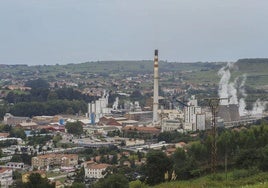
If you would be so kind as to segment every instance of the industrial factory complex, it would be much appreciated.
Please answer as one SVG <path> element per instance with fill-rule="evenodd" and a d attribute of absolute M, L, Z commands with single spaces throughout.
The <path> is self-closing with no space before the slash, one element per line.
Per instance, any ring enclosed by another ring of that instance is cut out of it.
<path fill-rule="evenodd" d="M 2 146 L 8 145 L 0 149 L 5 157 L 0 157 L 1 166 L 0 175 L 0 187 L 9 187 L 12 183 L 13 169 L 22 171 L 22 182 L 28 183 L 30 174 L 34 172 L 39 173 L 42 177 L 46 177 L 46 172 L 55 175 L 48 180 L 60 185 L 56 187 L 70 186 L 80 174 L 80 170 L 83 169 L 84 175 L 83 179 L 86 184 L 90 184 L 106 176 L 109 168 L 114 164 L 117 168 L 139 166 L 146 164 L 145 155 L 151 150 L 162 150 L 168 156 L 172 155 L 178 148 L 184 148 L 188 143 L 183 140 L 177 140 L 178 135 L 186 135 L 197 140 L 200 133 L 214 132 L 214 144 L 217 127 L 230 128 L 251 124 L 266 116 L 265 110 L 267 103 L 258 99 L 253 105 L 252 111 L 247 109 L 245 103 L 246 94 L 244 89 L 245 77 L 242 77 L 242 81 L 234 83 L 230 81 L 230 64 L 223 67 L 218 73 L 221 78 L 216 98 L 199 98 L 198 93 L 192 94 L 182 85 L 175 85 L 177 88 L 167 87 L 163 84 L 165 77 L 161 72 L 158 60 L 159 50 L 154 50 L 154 62 L 150 61 L 153 74 L 135 76 L 124 78 L 123 82 L 113 79 L 106 82 L 100 79 L 95 82 L 90 79 L 97 77 L 95 74 L 91 75 L 83 92 L 67 88 L 67 86 L 76 87 L 75 83 L 65 82 L 62 92 L 56 93 L 56 88 L 48 89 L 50 101 L 44 103 L 50 103 L 48 114 L 42 113 L 42 115 L 34 112 L 47 104 L 38 105 L 33 107 L 31 116 L 16 116 L 10 111 L 3 112 L 3 118 L 0 139 Z M 57 100 L 57 97 L 64 95 L 69 91 L 74 95 L 81 95 L 80 101 L 70 100 Z M 62 82 L 58 81 L 49 84 L 61 88 Z M 135 171 L 133 179 L 139 179 L 140 174 Z M 169 140 L 168 135 L 174 134 L 175 140 Z M 31 90 L 27 87 L 21 87 L 22 92 Z M 65 113 L 57 112 L 58 108 L 64 108 Z M 139 85 L 144 81 L 146 86 L 140 89 Z M 16 100 L 11 102 L 10 106 L 16 106 Z M 6 96 L 10 101 L 15 94 Z M 8 86 L 8 92 L 12 91 L 13 86 Z M 174 78 L 169 84 L 177 84 Z M 64 183 L 60 183 L 57 179 L 64 179 Z M 91 97 L 87 102 L 83 97 Z M 21 155 L 26 158 L 21 159 L 17 157 Z M 70 78 L 77 76 L 72 74 Z M 189 84 L 189 88 L 195 86 Z M 217 102 L 212 105 L 211 101 Z M 74 102 L 73 106 L 68 104 Z M 61 77 L 62 73 L 56 76 Z M 56 106 L 58 102 L 61 106 Z M 165 139 L 160 137 L 164 135 Z M 12 156 L 16 156 L 15 160 Z M 81 106 L 77 105 L 83 103 Z"/>
<path fill-rule="evenodd" d="M 153 76 L 153 96 L 146 106 L 141 107 L 138 101 L 131 102 L 125 100 L 121 101 L 121 95 L 123 97 L 127 95 L 126 93 L 118 93 L 120 97 L 116 97 L 112 106 L 109 106 L 109 93 L 105 90 L 102 91 L 101 97 L 88 103 L 88 109 L 86 114 L 73 117 L 67 116 L 57 116 L 57 118 L 51 118 L 47 115 L 42 117 L 48 117 L 50 124 L 56 119 L 61 121 L 57 127 L 51 125 L 50 129 L 61 130 L 63 125 L 69 121 L 75 121 L 77 120 L 83 122 L 85 130 L 90 132 L 93 129 L 105 131 L 103 132 L 118 130 L 128 132 L 126 128 L 136 130 L 148 132 L 152 131 L 154 135 L 158 132 L 173 131 L 177 131 L 181 132 L 211 129 L 212 110 L 208 105 L 200 107 L 197 100 L 205 100 L 203 99 L 198 99 L 193 95 L 183 99 L 183 101 L 173 97 L 173 99 L 166 99 L 165 96 L 159 96 L 159 86 L 161 86 L 161 79 L 159 75 L 159 70 L 158 57 L 159 51 L 155 49 L 154 53 Z M 219 86 L 219 102 L 216 109 L 217 113 L 217 126 L 232 127 L 251 123 L 265 116 L 264 111 L 264 106 L 268 103 L 257 100 L 254 104 L 253 111 L 245 110 L 244 99 L 242 98 L 238 99 L 236 95 L 238 91 L 234 91 L 233 83 L 230 83 L 230 74 L 229 70 L 230 66 L 229 64 L 218 72 L 220 76 L 222 76 Z M 12 125 L 19 125 L 23 127 L 32 128 L 38 125 L 37 117 L 30 118 L 28 117 L 16 117 L 8 113 L 4 118 L 4 123 Z M 169 100 L 169 105 L 163 105 L 161 102 Z M 238 87 L 243 89 L 243 83 Z"/>
<path fill-rule="evenodd" d="M 109 94 L 104 91 L 101 98 L 88 104 L 88 112 L 86 115 L 89 119 L 88 121 L 90 126 L 105 125 L 113 125 L 111 124 L 102 122 L 103 119 L 112 119 L 118 123 L 113 126 L 121 130 L 126 130 L 125 126 L 137 129 L 141 128 L 145 129 L 145 127 L 158 129 L 162 132 L 169 131 L 177 131 L 181 132 L 188 131 L 193 131 L 210 129 L 212 116 L 211 110 L 208 105 L 204 107 L 198 106 L 198 100 L 194 95 L 189 97 L 186 101 L 180 101 L 176 99 L 176 101 L 180 103 L 182 107 L 175 108 L 172 103 L 168 108 L 164 108 L 161 104 L 162 96 L 159 96 L 159 81 L 158 50 L 155 50 L 154 55 L 153 91 L 152 106 L 144 107 L 145 111 L 141 108 L 138 101 L 132 103 L 124 104 L 125 108 L 119 108 L 119 102 L 120 98 L 117 97 L 111 109 L 108 106 L 108 102 Z M 235 104 L 231 103 L 229 98 L 234 97 L 226 95 L 224 99 L 219 98 L 219 103 L 217 107 L 217 126 L 226 127 L 228 128 L 236 126 L 245 125 L 256 121 L 265 116 L 264 111 L 258 111 L 258 113 L 254 113 L 249 111 L 245 114 L 240 115 L 241 111 L 238 103 Z"/>

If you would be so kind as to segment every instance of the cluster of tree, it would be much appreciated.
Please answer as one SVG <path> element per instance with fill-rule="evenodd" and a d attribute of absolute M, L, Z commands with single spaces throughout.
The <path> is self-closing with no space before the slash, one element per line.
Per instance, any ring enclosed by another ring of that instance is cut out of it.
<path fill-rule="evenodd" d="M 12 146 L 10 145 L 17 145 L 17 140 L 3 140 L 5 141 L 0 141 L 0 148 Z"/>
<path fill-rule="evenodd" d="M 6 112 L 10 112 L 14 115 L 23 116 L 29 116 L 29 117 L 37 115 L 42 115 L 44 114 L 49 115 L 53 115 L 62 113 L 73 114 L 81 112 L 85 113 L 87 109 L 87 103 L 95 99 L 96 97 L 83 94 L 79 91 L 72 88 L 60 88 L 53 90 L 49 88 L 49 83 L 42 79 L 30 80 L 24 85 L 32 88 L 29 92 L 16 92 L 10 91 L 4 100 L 11 104 L 15 104 L 11 107 L 5 106 L 0 107 L 0 117 L 3 117 Z"/>
<path fill-rule="evenodd" d="M 107 134 L 107 136 L 112 137 L 118 136 L 122 137 L 122 132 L 119 131 L 119 130 L 115 130 L 113 131 L 109 131 Z"/>
<path fill-rule="evenodd" d="M 30 174 L 28 178 L 28 182 L 24 183 L 23 183 L 18 187 L 27 188 L 32 188 L 36 187 L 43 188 L 53 188 L 55 187 L 55 183 L 51 183 L 48 179 L 49 178 L 44 178 L 38 173 L 33 173 L 31 174 Z"/>
<path fill-rule="evenodd" d="M 50 135 L 44 135 L 46 136 L 40 135 L 34 135 L 30 137 L 28 137 L 28 145 L 34 146 L 37 145 L 41 145 L 41 146 L 46 144 L 46 143 L 52 139 L 52 136 Z"/>
<path fill-rule="evenodd" d="M 223 130 L 219 130 L 218 135 L 216 138 L 217 150 L 217 168 L 222 168 L 225 164 L 225 160 L 228 159 L 228 166 L 239 169 L 250 169 L 252 168 L 264 171 L 268 171 L 268 124 L 264 122 L 260 125 L 247 128 L 242 128 L 238 130 L 231 130 L 227 129 Z M 153 185 L 164 181 L 164 175 L 167 171 L 170 179 L 170 174 L 174 171 L 177 179 L 188 179 L 204 175 L 210 170 L 211 158 L 211 151 L 212 137 L 209 133 L 200 134 L 200 140 L 198 141 L 191 142 L 187 148 L 185 149 L 178 148 L 173 155 L 169 159 L 163 152 L 150 151 L 147 155 L 146 173 L 147 175 L 147 184 Z"/>
<path fill-rule="evenodd" d="M 129 183 L 127 179 L 124 175 L 120 174 L 113 174 L 111 175 L 110 175 L 106 178 L 102 179 L 95 184 L 94 183 L 93 188 L 103 188 L 107 187 L 108 188 L 108 187 L 113 188 L 129 188 Z"/>
<path fill-rule="evenodd" d="M 100 160 L 101 163 L 113 164 L 117 164 L 118 163 L 118 159 L 117 154 L 116 152 L 111 152 L 111 154 L 104 156 L 106 155 L 101 155 Z M 94 158 L 93 160 L 95 160 Z"/>
<path fill-rule="evenodd" d="M 35 156 L 34 155 L 22 154 L 14 154 L 11 159 L 11 162 L 22 162 L 28 165 L 31 165 L 31 158 Z"/>
<path fill-rule="evenodd" d="M 132 102 L 137 101 L 139 101 L 140 106 L 143 107 L 146 105 L 146 101 L 150 98 L 151 98 L 151 94 L 147 94 L 143 95 L 140 91 L 141 90 L 140 88 L 135 90 L 134 90 L 129 97 Z"/>
<path fill-rule="evenodd" d="M 147 153 L 147 160 L 145 168 L 145 173 L 147 176 L 146 183 L 153 185 L 163 182 L 165 179 L 165 173 L 171 169 L 172 169 L 172 163 L 171 159 L 166 156 L 166 154 L 159 150 L 153 150 Z"/>
<path fill-rule="evenodd" d="M 5 100 L 9 103 L 14 103 L 14 104 L 22 102 L 34 102 L 32 101 L 39 102 L 44 102 L 54 100 L 82 100 L 88 102 L 90 102 L 95 99 L 95 98 L 96 97 L 83 94 L 79 91 L 72 88 L 62 88 L 54 90 L 51 90 L 47 88 L 33 88 L 35 89 L 31 89 L 28 93 L 21 93 L 10 91 L 6 97 Z"/>
<path fill-rule="evenodd" d="M 67 114 L 73 114 L 78 113 L 80 112 L 85 113 L 87 109 L 87 105 L 86 102 L 82 101 L 75 100 L 71 101 L 65 100 L 52 100 L 54 101 L 42 102 L 24 102 L 18 103 L 11 107 L 10 112 L 12 114 L 18 116 L 25 116 L 29 117 L 41 115 L 47 114 L 46 115 Z"/>
<path fill-rule="evenodd" d="M 26 87 L 30 87 L 32 89 L 40 89 L 38 88 L 48 89 L 49 87 L 49 83 L 45 80 L 41 78 L 37 78 L 39 79 L 32 80 L 28 80 L 25 84 Z"/>
<path fill-rule="evenodd" d="M 19 127 L 15 127 L 8 125 L 1 124 L 0 127 L 0 132 L 7 133 L 11 134 L 8 136 L 10 137 L 14 137 L 24 139 L 26 138 L 26 135 L 23 129 Z"/>
<path fill-rule="evenodd" d="M 1 124 L 0 125 L 0 132 L 10 132 L 12 128 L 12 126 L 11 125 Z"/>
<path fill-rule="evenodd" d="M 4 116 L 8 111 L 8 107 L 6 105 L 4 106 L 0 105 L 0 120 L 2 120 Z"/>
<path fill-rule="evenodd" d="M 194 137 L 190 137 L 189 134 L 185 133 L 181 133 L 176 131 L 171 131 L 173 132 L 161 132 L 158 136 L 158 141 L 166 141 L 168 143 L 177 143 L 182 141 L 185 142 L 195 141 L 196 140 L 200 138 Z"/>
<path fill-rule="evenodd" d="M 79 121 L 75 121 L 77 122 L 67 122 L 65 126 L 65 129 L 66 127 L 68 133 L 76 135 L 81 135 L 83 132 L 83 127 L 81 122 Z"/>
<path fill-rule="evenodd" d="M 95 156 L 101 156 L 101 160 L 102 162 L 113 163 L 115 164 L 116 163 L 111 161 L 117 161 L 117 155 L 115 156 L 116 153 L 120 153 L 118 152 L 120 151 L 117 146 L 111 146 L 107 147 L 101 147 L 97 149 L 87 148 L 86 149 L 79 152 L 80 155 L 85 157 L 87 161 L 88 160 L 91 160 L 93 157 L 93 160 L 96 160 Z"/>

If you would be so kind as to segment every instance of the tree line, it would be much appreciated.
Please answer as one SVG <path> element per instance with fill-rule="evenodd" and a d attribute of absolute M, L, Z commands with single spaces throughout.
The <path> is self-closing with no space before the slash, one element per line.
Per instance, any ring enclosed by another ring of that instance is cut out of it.
<path fill-rule="evenodd" d="M 218 130 L 218 136 L 216 137 L 217 153 L 217 169 L 222 170 L 224 167 L 226 158 L 228 162 L 227 166 L 232 169 L 245 169 L 249 171 L 253 169 L 257 171 L 268 171 L 268 123 L 264 121 L 259 125 L 248 128 L 232 129 L 234 130 L 226 129 Z M 210 173 L 211 155 L 211 147 L 212 137 L 209 133 L 200 134 L 199 140 L 197 141 L 190 142 L 186 148 L 178 148 L 169 158 L 161 151 L 150 151 L 147 155 L 147 162 L 145 170 L 147 178 L 146 183 L 153 185 L 163 182 L 165 174 L 168 172 L 170 180 L 173 171 L 177 180 L 185 180 L 205 175 Z"/>
<path fill-rule="evenodd" d="M 31 80 L 25 83 L 25 86 L 32 88 L 27 92 L 20 92 L 10 91 L 5 98 L 6 104 L 0 107 L 0 118 L 4 117 L 4 114 L 8 112 L 14 115 L 19 116 L 26 116 L 30 117 L 38 115 L 45 115 L 68 114 L 85 113 L 87 110 L 87 103 L 92 101 L 96 99 L 96 97 L 83 94 L 79 91 L 72 88 L 63 88 L 49 89 L 49 83 L 41 78 L 36 80 Z"/>

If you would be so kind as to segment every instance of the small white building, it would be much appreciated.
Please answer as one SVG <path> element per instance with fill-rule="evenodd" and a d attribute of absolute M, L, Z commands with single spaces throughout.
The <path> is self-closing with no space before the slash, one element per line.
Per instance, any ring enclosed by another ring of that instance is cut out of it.
<path fill-rule="evenodd" d="M 107 164 L 102 163 L 100 164 L 92 164 L 85 166 L 84 165 L 85 173 L 85 178 L 97 179 L 104 178 L 106 174 L 104 174 L 104 172 L 109 165 Z"/>
<path fill-rule="evenodd" d="M 141 139 L 132 139 L 124 141 L 126 142 L 126 146 L 132 146 L 141 145 L 145 144 L 145 141 Z"/>
<path fill-rule="evenodd" d="M 14 169 L 24 169 L 25 165 L 24 163 L 14 162 L 9 162 L 5 165 L 8 167 Z"/>
<path fill-rule="evenodd" d="M 1 168 L 0 171 L 0 187 L 3 188 L 8 188 L 13 182 L 13 174 L 12 169 L 5 168 Z"/>

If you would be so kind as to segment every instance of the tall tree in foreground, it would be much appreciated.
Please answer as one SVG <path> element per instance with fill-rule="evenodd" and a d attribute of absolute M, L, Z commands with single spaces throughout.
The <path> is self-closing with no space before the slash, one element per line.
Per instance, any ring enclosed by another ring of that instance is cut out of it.
<path fill-rule="evenodd" d="M 166 154 L 161 151 L 155 150 L 151 150 L 153 151 L 149 151 L 147 155 L 146 172 L 145 172 L 147 176 L 147 183 L 151 185 L 154 185 L 163 182 L 165 179 L 165 173 L 172 168 L 172 163 L 170 159 L 166 156 Z"/>
<path fill-rule="evenodd" d="M 124 175 L 120 174 L 113 174 L 104 179 L 102 179 L 95 184 L 94 184 L 93 188 L 129 188 L 129 183 L 127 179 Z"/>
<path fill-rule="evenodd" d="M 55 185 L 50 183 L 48 179 L 46 178 L 40 177 L 42 176 L 38 173 L 34 173 L 30 174 L 30 175 L 28 179 L 30 180 L 26 183 L 24 183 L 22 187 L 25 188 L 34 188 L 38 187 L 39 188 L 54 188 L 55 186 Z"/>

